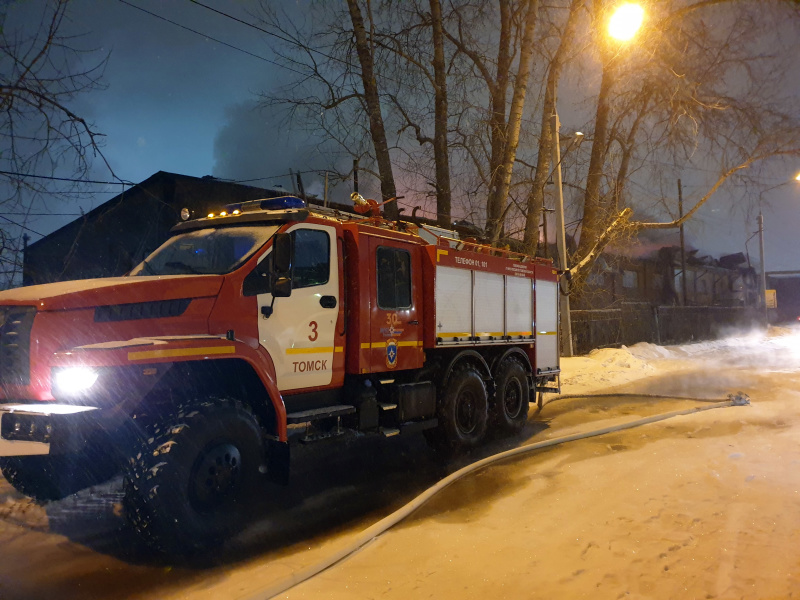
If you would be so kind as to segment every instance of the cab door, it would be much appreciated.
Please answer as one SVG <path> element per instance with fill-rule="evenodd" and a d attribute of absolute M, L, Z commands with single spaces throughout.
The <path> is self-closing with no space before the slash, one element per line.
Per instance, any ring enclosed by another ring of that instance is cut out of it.
<path fill-rule="evenodd" d="M 370 237 L 370 294 L 374 301 L 370 311 L 369 344 L 362 344 L 362 350 L 369 349 L 370 372 L 379 372 L 421 368 L 423 361 L 421 314 L 421 256 L 419 247 L 388 238 Z"/>
<path fill-rule="evenodd" d="M 339 384 L 343 373 L 334 376 L 334 357 L 337 352 L 343 360 L 343 346 L 335 347 L 337 321 L 340 309 L 339 266 L 338 246 L 335 227 L 315 224 L 300 224 L 288 230 L 293 240 L 292 277 L 292 292 L 290 296 L 274 298 L 270 293 L 259 294 L 257 298 L 259 311 L 258 318 L 259 339 L 272 358 L 276 371 L 278 388 L 282 391 Z M 262 260 L 269 260 L 269 253 Z"/>

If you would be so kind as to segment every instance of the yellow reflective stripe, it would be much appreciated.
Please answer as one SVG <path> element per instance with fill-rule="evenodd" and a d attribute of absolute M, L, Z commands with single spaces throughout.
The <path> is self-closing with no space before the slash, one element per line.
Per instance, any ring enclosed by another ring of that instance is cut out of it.
<path fill-rule="evenodd" d="M 376 343 L 361 343 L 361 350 L 378 349 L 386 349 L 386 342 L 378 342 Z M 424 342 L 420 341 L 400 341 L 395 344 L 399 347 L 422 347 Z"/>
<path fill-rule="evenodd" d="M 336 353 L 340 353 L 344 352 L 344 347 L 342 346 L 338 347 L 335 347 L 334 352 Z"/>
<path fill-rule="evenodd" d="M 501 332 L 480 332 L 475 335 L 479 337 L 490 336 L 501 336 L 504 334 Z"/>
<path fill-rule="evenodd" d="M 557 332 L 555 331 L 539 331 L 538 330 L 537 335 L 557 335 Z"/>
<path fill-rule="evenodd" d="M 132 352 L 128 352 L 128 360 L 144 360 L 162 358 L 209 355 L 228 354 L 235 353 L 235 346 L 214 346 L 210 347 L 187 348 L 171 349 L 165 349 L 144 351 Z"/>
<path fill-rule="evenodd" d="M 437 249 L 437 264 L 439 261 L 441 256 L 446 255 L 450 254 L 449 253 L 447 250 L 439 249 Z"/>
<path fill-rule="evenodd" d="M 472 334 L 469 333 L 459 332 L 443 332 L 445 333 L 440 333 L 436 335 L 439 337 L 468 337 Z"/>
<path fill-rule="evenodd" d="M 303 348 L 290 348 L 286 349 L 286 354 L 305 354 L 326 353 L 330 353 L 334 352 L 334 347 L 305 347 Z"/>
<path fill-rule="evenodd" d="M 509 332 L 508 335 L 513 336 L 518 336 L 520 335 L 525 336 L 532 335 L 533 331 L 521 331 L 519 332 Z"/>

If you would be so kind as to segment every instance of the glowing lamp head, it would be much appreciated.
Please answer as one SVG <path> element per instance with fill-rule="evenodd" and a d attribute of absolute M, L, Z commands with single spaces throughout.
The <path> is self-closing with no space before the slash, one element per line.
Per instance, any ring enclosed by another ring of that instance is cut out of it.
<path fill-rule="evenodd" d="M 644 18 L 644 10 L 640 5 L 632 3 L 626 3 L 620 5 L 613 13 L 609 22 L 608 29 L 609 35 L 613 38 L 619 41 L 629 41 L 634 37 L 642 25 Z"/>
<path fill-rule="evenodd" d="M 95 370 L 88 367 L 68 367 L 70 368 L 60 369 L 54 373 L 54 383 L 55 391 L 61 395 L 68 395 L 70 396 L 82 393 L 90 388 L 96 383 L 99 373 Z"/>
<path fill-rule="evenodd" d="M 191 217 L 191 213 L 189 209 L 185 207 L 181 209 L 180 217 L 182 221 L 187 221 Z"/>

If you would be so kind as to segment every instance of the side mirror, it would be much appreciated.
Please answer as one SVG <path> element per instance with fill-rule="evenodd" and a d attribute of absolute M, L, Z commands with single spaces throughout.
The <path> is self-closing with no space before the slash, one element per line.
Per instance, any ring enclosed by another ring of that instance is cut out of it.
<path fill-rule="evenodd" d="M 276 233 L 273 239 L 272 260 L 273 270 L 276 275 L 281 276 L 288 275 L 291 270 L 292 264 L 292 239 L 289 233 Z"/>
<path fill-rule="evenodd" d="M 271 294 L 272 292 L 273 297 L 290 297 L 292 290 L 292 282 L 291 278 L 278 276 L 273 280 Z"/>

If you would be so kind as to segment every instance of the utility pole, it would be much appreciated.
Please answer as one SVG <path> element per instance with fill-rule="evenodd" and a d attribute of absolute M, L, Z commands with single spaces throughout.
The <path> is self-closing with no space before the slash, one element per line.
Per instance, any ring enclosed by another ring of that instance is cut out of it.
<path fill-rule="evenodd" d="M 560 124 L 554 96 L 554 113 L 551 120 L 553 143 L 553 154 L 556 200 L 556 237 L 559 260 L 559 268 L 564 272 L 568 270 L 567 259 L 564 212 L 563 189 L 560 144 Z M 568 295 L 561 293 L 559 283 L 559 300 L 560 308 L 562 345 L 564 356 L 569 357 L 573 356 L 573 349 L 569 299 Z"/>
<path fill-rule="evenodd" d="M 680 223 L 680 248 L 681 270 L 682 298 L 682 305 L 687 306 L 687 281 L 686 272 L 685 249 L 684 226 L 683 222 Z M 677 182 L 678 185 L 679 219 L 683 218 L 682 182 L 679 178 Z"/>
<path fill-rule="evenodd" d="M 761 268 L 760 285 L 760 304 L 763 309 L 763 315 L 764 325 L 768 326 L 768 311 L 766 299 L 766 271 L 764 245 L 763 216 L 761 209 L 759 206 L 759 214 L 757 219 L 759 239 Z"/>

